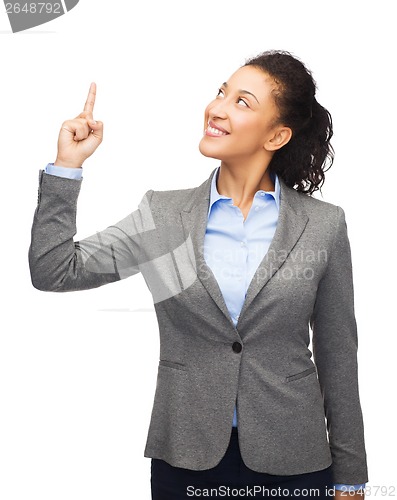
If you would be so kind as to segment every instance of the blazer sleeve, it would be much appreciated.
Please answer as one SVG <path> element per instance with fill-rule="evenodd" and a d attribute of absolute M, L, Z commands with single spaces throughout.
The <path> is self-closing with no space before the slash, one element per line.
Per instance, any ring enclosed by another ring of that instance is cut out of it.
<path fill-rule="evenodd" d="M 333 479 L 335 483 L 360 484 L 368 481 L 363 419 L 359 397 L 357 354 L 358 345 L 357 328 L 354 309 L 354 297 L 351 252 L 344 212 L 341 207 L 336 207 L 337 213 L 333 240 L 327 258 L 327 267 L 318 287 L 314 309 L 310 320 L 313 336 L 313 353 L 324 403 L 329 442 L 333 463 Z"/>
<path fill-rule="evenodd" d="M 31 231 L 31 240 L 28 255 L 32 285 L 39 290 L 59 292 L 82 290 L 98 287 L 127 277 L 140 272 L 141 235 L 155 227 L 150 210 L 150 201 L 153 191 L 146 191 L 137 209 L 120 222 L 75 243 L 77 202 L 82 180 L 64 178 L 47 174 L 41 169 L 39 179 L 38 199 Z"/>

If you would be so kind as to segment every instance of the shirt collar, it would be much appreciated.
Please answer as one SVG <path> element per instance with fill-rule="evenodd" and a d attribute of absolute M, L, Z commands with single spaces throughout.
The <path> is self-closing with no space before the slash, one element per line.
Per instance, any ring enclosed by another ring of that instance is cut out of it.
<path fill-rule="evenodd" d="M 216 182 L 218 175 L 220 167 L 218 166 L 213 176 L 211 184 L 210 198 L 210 202 L 208 212 L 208 217 L 209 217 L 211 209 L 214 203 L 221 199 L 231 200 L 231 198 L 220 194 L 219 193 L 216 186 Z M 266 191 L 260 190 L 256 192 L 264 192 L 271 195 L 274 199 L 276 203 L 277 208 L 279 211 L 280 203 L 280 184 L 278 176 L 274 172 L 270 172 L 271 178 L 275 186 L 275 191 Z"/>

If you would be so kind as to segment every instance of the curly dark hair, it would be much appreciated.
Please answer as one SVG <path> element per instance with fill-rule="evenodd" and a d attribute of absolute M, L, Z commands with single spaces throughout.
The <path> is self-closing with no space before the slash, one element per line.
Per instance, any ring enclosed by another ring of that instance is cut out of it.
<path fill-rule="evenodd" d="M 309 195 L 320 189 L 324 182 L 325 173 L 332 165 L 334 157 L 334 151 L 330 141 L 333 135 L 332 117 L 328 111 L 318 103 L 315 96 L 316 84 L 311 73 L 301 61 L 286 51 L 277 51 L 273 50 L 264 52 L 246 61 L 244 66 L 253 66 L 260 69 L 273 78 L 276 84 L 276 88 L 272 93 L 279 111 L 279 123 L 291 128 L 292 134 L 291 140 L 274 154 L 269 166 L 269 170 L 280 176 L 286 185 Z"/>

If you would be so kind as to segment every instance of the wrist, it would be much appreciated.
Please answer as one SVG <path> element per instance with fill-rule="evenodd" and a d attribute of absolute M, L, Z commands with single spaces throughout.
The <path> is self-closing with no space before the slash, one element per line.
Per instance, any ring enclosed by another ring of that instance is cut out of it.
<path fill-rule="evenodd" d="M 78 163 L 70 161 L 57 157 L 54 163 L 54 166 L 70 168 L 82 168 L 82 163 Z"/>

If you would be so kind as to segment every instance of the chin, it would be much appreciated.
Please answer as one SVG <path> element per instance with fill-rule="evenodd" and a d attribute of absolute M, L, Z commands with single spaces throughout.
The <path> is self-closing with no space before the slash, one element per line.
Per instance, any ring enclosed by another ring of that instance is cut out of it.
<path fill-rule="evenodd" d="M 204 138 L 200 141 L 199 146 L 199 150 L 202 155 L 206 157 L 215 159 L 220 160 L 222 160 L 222 156 L 223 156 L 220 152 L 215 150 L 215 148 L 210 145 L 205 143 L 205 138 Z"/>

